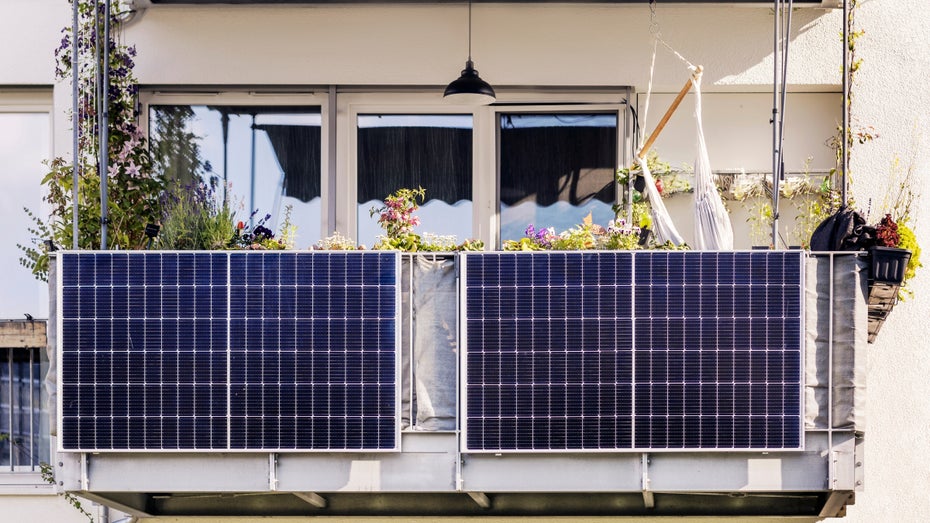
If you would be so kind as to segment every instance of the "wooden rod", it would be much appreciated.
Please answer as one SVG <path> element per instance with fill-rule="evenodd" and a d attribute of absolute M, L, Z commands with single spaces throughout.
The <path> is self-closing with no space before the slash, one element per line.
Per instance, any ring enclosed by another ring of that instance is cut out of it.
<path fill-rule="evenodd" d="M 691 78 L 689 78 L 676 97 L 654 130 L 650 135 L 642 148 L 637 155 L 637 160 L 641 161 L 646 155 L 648 151 L 654 143 L 658 136 L 664 128 L 671 117 L 690 90 L 693 84 L 702 74 L 703 68 L 699 64 L 696 68 Z"/>

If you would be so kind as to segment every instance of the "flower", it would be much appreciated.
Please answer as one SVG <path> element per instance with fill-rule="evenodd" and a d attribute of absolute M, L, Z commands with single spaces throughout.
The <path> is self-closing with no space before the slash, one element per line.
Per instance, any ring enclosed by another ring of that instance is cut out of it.
<path fill-rule="evenodd" d="M 386 197 L 382 207 L 374 207 L 370 209 L 370 216 L 379 215 L 378 223 L 386 233 L 386 238 L 390 240 L 396 240 L 413 234 L 413 228 L 421 223 L 419 218 L 413 214 L 419 207 L 418 200 L 422 202 L 425 197 L 425 189 L 419 186 L 418 190 L 403 188 Z"/>
<path fill-rule="evenodd" d="M 898 224 L 892 219 L 891 214 L 886 214 L 875 228 L 876 232 L 876 241 L 878 245 L 888 247 L 898 247 L 901 239 L 898 230 Z"/>

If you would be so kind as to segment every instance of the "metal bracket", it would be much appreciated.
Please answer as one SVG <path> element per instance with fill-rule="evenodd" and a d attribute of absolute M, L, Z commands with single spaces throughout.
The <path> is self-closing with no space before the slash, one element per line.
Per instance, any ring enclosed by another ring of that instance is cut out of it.
<path fill-rule="evenodd" d="M 278 490 L 279 481 L 277 477 L 278 455 L 272 452 L 269 456 L 269 490 L 273 492 Z"/>
<path fill-rule="evenodd" d="M 643 453 L 641 457 L 642 483 L 641 481 L 643 500 L 645 508 L 651 509 L 655 507 L 654 493 L 650 490 L 651 482 L 648 472 L 648 468 L 650 463 L 649 455 L 647 453 Z"/>

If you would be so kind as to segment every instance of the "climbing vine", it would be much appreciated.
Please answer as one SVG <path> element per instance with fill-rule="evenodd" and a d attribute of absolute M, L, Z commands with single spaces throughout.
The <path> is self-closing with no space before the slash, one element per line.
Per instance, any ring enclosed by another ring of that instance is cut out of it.
<path fill-rule="evenodd" d="M 79 218 L 76 246 L 84 250 L 100 247 L 103 218 L 107 224 L 109 248 L 139 249 L 146 240 L 145 225 L 159 221 L 159 196 L 164 186 L 163 180 L 152 173 L 152 165 L 143 131 L 138 125 L 138 84 L 133 72 L 136 49 L 120 42 L 120 21 L 130 9 L 124 0 L 114 1 L 109 14 L 110 39 L 104 43 L 105 2 L 97 0 L 68 0 L 78 2 L 78 33 L 76 39 L 71 26 L 63 28 L 60 44 L 55 50 L 57 79 L 78 83 L 78 115 L 70 114 L 72 123 L 78 126 L 78 149 L 72 162 L 60 157 L 46 161 L 48 171 L 41 182 L 46 188 L 44 199 L 50 210 L 49 216 L 41 217 L 28 209 L 24 209 L 34 225 L 28 229 L 33 239 L 30 245 L 16 245 L 22 252 L 20 263 L 42 281 L 47 281 L 49 250 L 56 246 L 70 248 L 74 244 L 73 213 L 76 204 Z M 104 219 L 100 202 L 101 176 L 99 130 L 105 114 L 108 120 L 107 161 L 106 175 L 108 195 L 108 209 Z M 110 67 L 107 110 L 103 111 L 98 83 L 105 62 Z M 79 172 L 76 203 L 72 197 L 74 164 Z M 72 71 L 72 53 L 78 53 L 78 71 Z"/>

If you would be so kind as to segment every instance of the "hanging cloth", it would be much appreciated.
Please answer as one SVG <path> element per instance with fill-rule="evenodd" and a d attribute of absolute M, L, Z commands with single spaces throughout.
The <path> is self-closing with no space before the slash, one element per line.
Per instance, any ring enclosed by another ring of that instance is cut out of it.
<path fill-rule="evenodd" d="M 694 196 L 695 230 L 695 249 L 700 250 L 733 250 L 733 232 L 729 214 L 724 205 L 713 179 L 703 128 L 702 119 L 701 74 L 697 74 L 692 78 L 695 94 L 695 115 L 697 139 L 697 157 L 694 168 L 695 184 Z"/>
<path fill-rule="evenodd" d="M 651 207 L 651 212 L 653 220 L 653 227 L 656 238 L 659 243 L 670 242 L 677 246 L 685 242 L 675 226 L 672 219 L 665 206 L 654 179 L 648 167 L 646 159 L 640 159 L 640 164 L 646 187 L 646 195 Z"/>
<path fill-rule="evenodd" d="M 682 245 L 684 241 L 667 210 L 650 171 L 645 158 L 648 151 L 692 85 L 689 81 L 681 91 L 644 144 L 645 135 L 640 137 L 640 146 L 633 163 L 640 165 L 646 188 L 646 199 L 650 204 L 653 221 L 653 227 L 656 238 L 659 243 L 669 242 L 677 246 Z M 653 46 L 648 85 L 645 99 L 643 115 L 643 125 L 647 121 L 652 91 L 658 43 L 662 44 L 699 76 L 701 70 L 700 66 L 695 66 L 674 49 L 662 38 L 655 11 L 655 2 L 650 0 L 650 32 L 653 37 Z"/>

